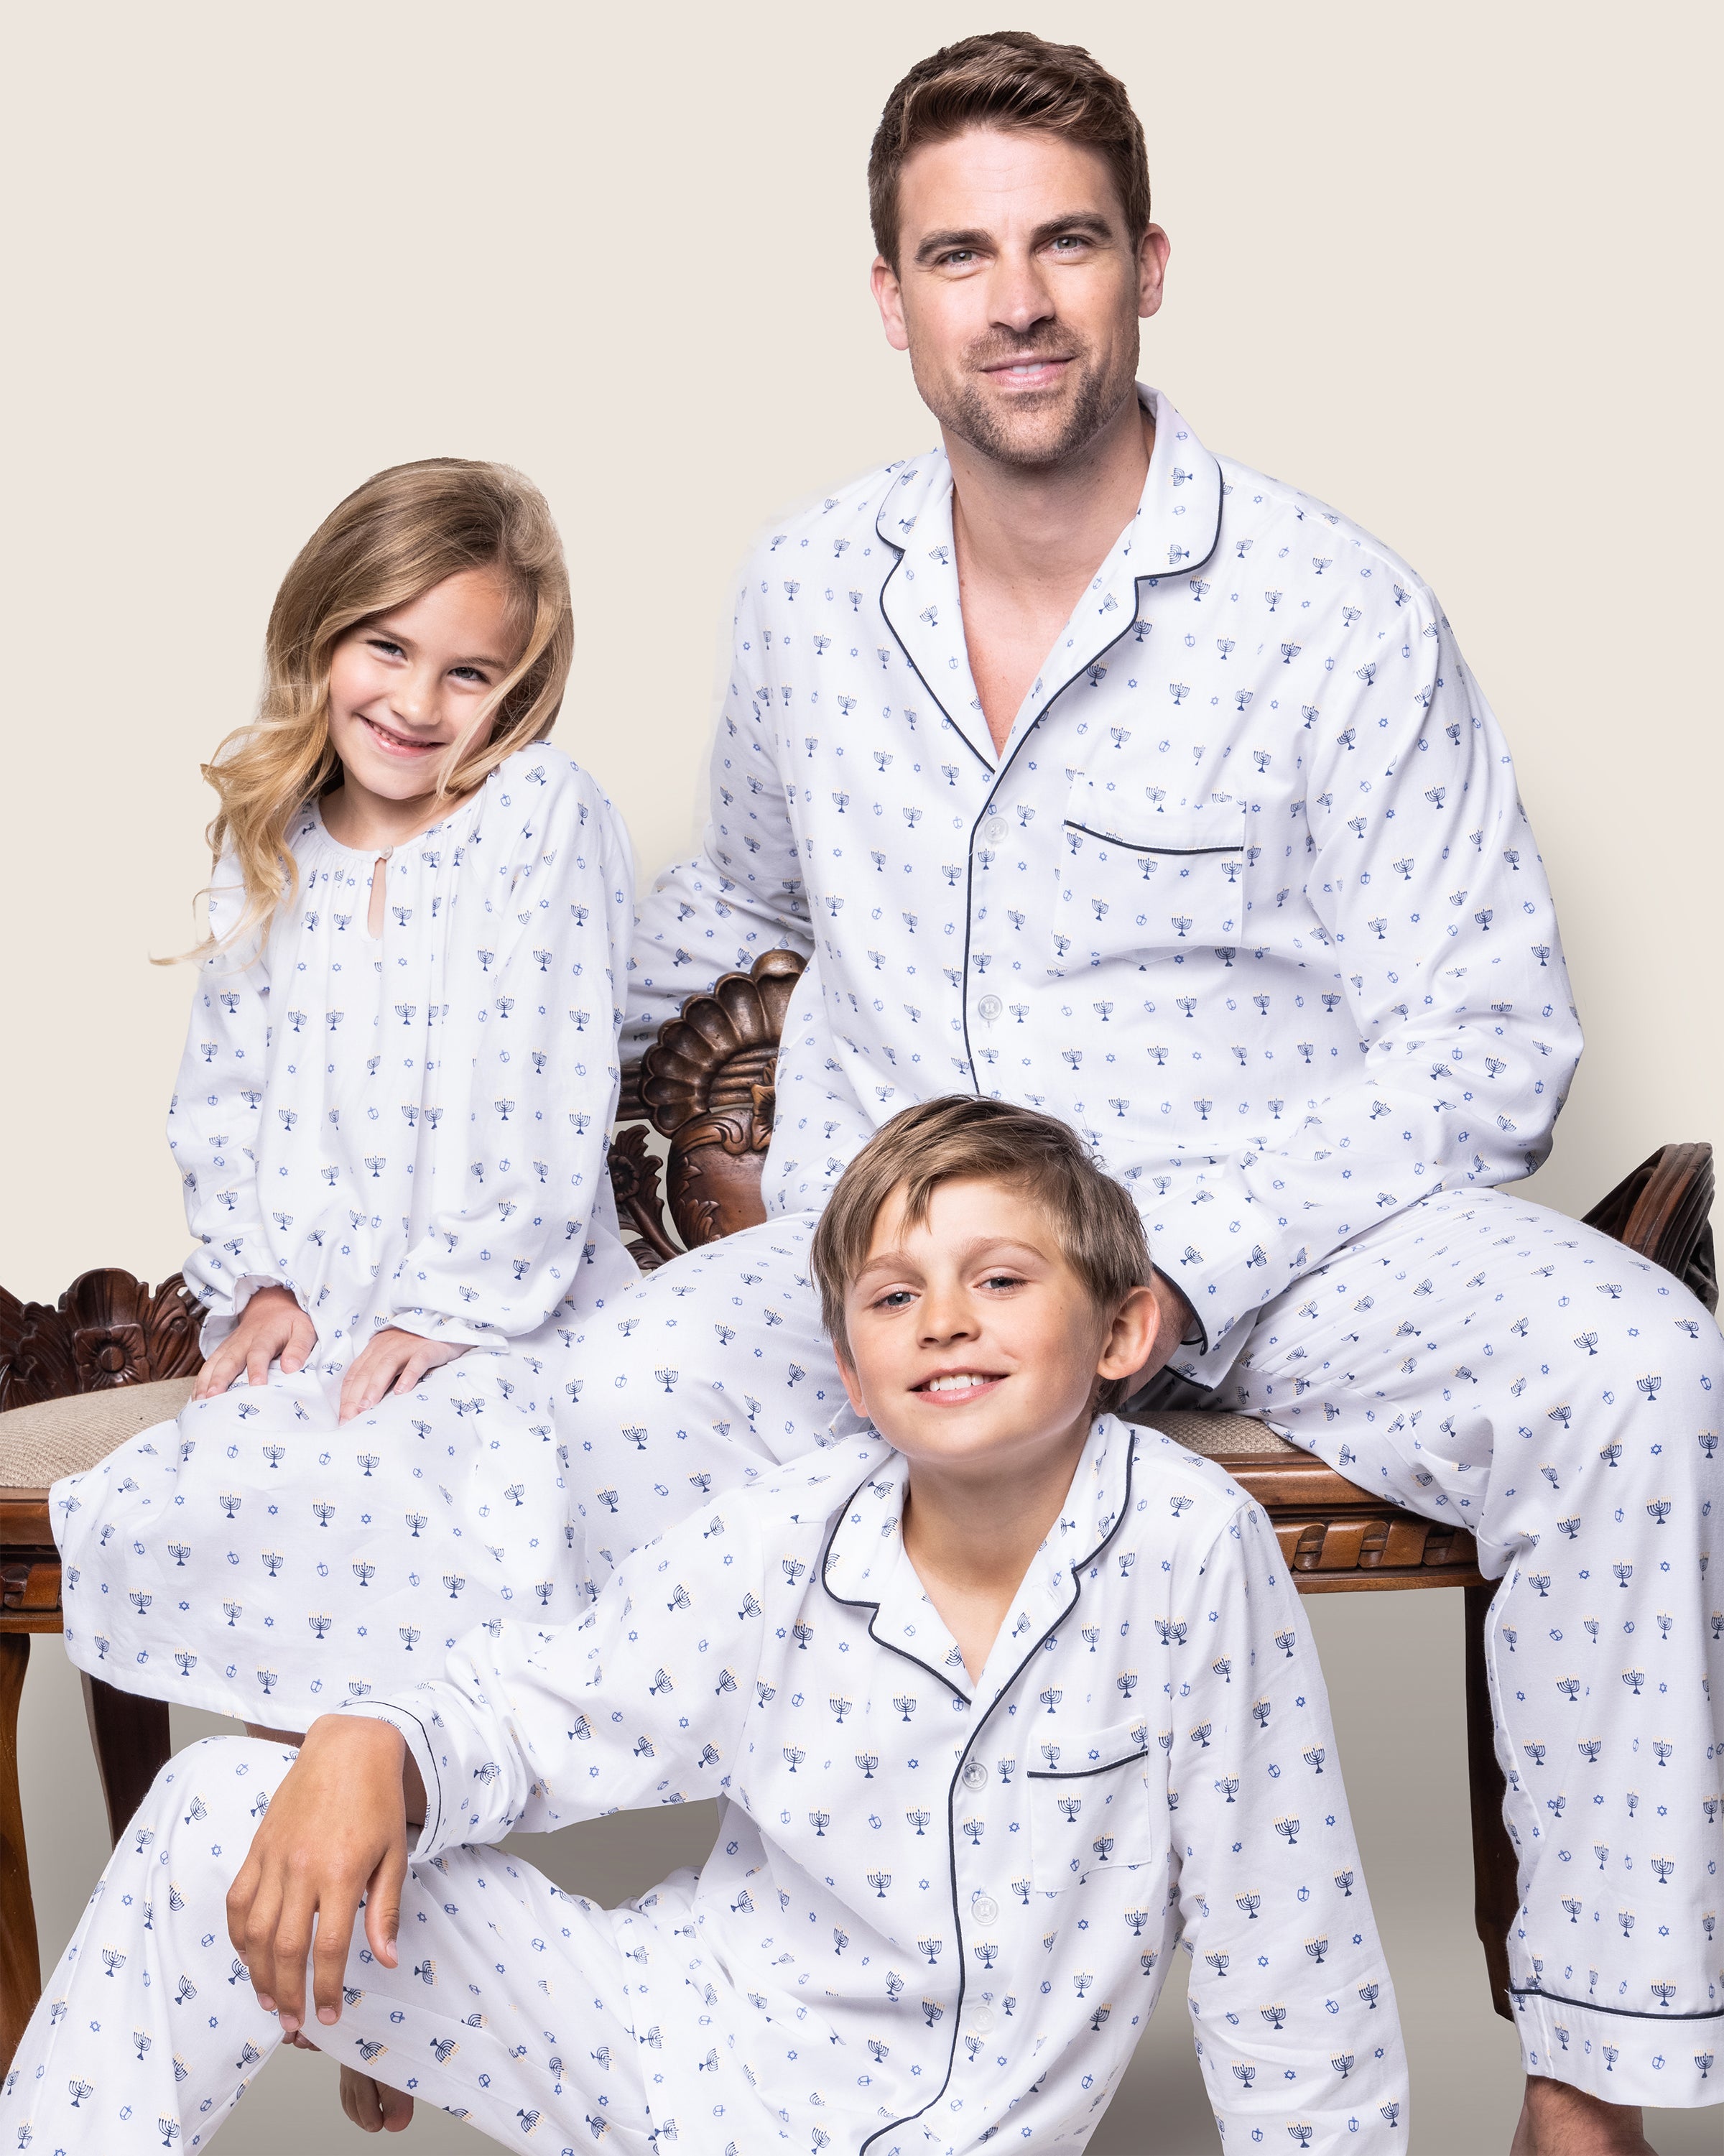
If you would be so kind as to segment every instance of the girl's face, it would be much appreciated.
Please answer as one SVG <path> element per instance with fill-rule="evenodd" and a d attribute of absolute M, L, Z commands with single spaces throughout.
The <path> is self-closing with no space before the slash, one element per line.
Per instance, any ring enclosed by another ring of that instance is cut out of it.
<path fill-rule="evenodd" d="M 480 721 L 485 700 L 507 674 L 519 654 L 521 640 L 503 583 L 493 572 L 478 568 L 453 574 L 408 603 L 348 631 L 332 654 L 329 685 L 331 740 L 343 764 L 346 788 L 396 803 L 429 795 L 451 746 L 464 742 Z"/>

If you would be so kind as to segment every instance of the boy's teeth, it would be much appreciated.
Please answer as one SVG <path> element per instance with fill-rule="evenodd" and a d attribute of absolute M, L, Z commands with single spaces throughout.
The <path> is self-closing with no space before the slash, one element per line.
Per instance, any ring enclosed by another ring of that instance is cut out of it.
<path fill-rule="evenodd" d="M 959 1373 L 934 1378 L 929 1381 L 925 1389 L 931 1391 L 946 1391 L 972 1389 L 987 1380 L 978 1373 Z"/>

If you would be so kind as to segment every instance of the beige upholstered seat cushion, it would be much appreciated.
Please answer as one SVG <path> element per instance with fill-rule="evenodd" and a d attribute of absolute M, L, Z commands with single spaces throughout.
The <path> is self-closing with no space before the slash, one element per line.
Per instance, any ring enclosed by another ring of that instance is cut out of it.
<path fill-rule="evenodd" d="M 43 1488 L 64 1476 L 88 1469 L 141 1430 L 176 1417 L 190 1398 L 196 1379 L 187 1378 L 109 1389 L 12 1410 L 0 1415 L 0 1489 Z"/>
<path fill-rule="evenodd" d="M 1173 1409 L 1148 1412 L 1138 1418 L 1146 1426 L 1157 1429 L 1188 1449 L 1208 1458 L 1255 1455 L 1263 1458 L 1299 1455 L 1301 1450 L 1255 1418 L 1220 1413 Z"/>

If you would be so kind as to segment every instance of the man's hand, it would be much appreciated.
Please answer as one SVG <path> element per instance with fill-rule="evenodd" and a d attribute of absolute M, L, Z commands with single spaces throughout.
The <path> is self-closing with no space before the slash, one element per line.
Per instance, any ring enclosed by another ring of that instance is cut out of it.
<path fill-rule="evenodd" d="M 227 1899 L 228 1931 L 265 2010 L 278 2010 L 283 2031 L 291 2037 L 305 2021 L 305 1964 L 311 1958 L 316 2020 L 328 2026 L 340 2019 L 343 1982 L 357 1908 L 365 1898 L 365 1934 L 374 1956 L 386 1967 L 394 1968 L 401 1895 L 408 1863 L 404 1768 L 417 1791 L 420 1779 L 408 1758 L 403 1738 L 390 1724 L 365 1717 L 325 1715 L 313 1722 L 295 1762 L 275 1794 Z"/>
<path fill-rule="evenodd" d="M 203 1365 L 194 1386 L 193 1399 L 201 1400 L 224 1392 L 244 1370 L 246 1383 L 259 1387 L 266 1382 L 270 1364 L 279 1357 L 284 1375 L 301 1369 L 316 1342 L 316 1327 L 289 1289 L 269 1286 L 253 1293 L 233 1329 Z"/>
<path fill-rule="evenodd" d="M 439 1342 L 398 1328 L 387 1328 L 376 1334 L 351 1364 L 344 1377 L 340 1399 L 339 1420 L 344 1422 L 370 1409 L 391 1392 L 409 1393 L 430 1368 L 449 1363 L 466 1352 L 465 1345 Z"/>
<path fill-rule="evenodd" d="M 1128 1399 L 1139 1391 L 1167 1364 L 1193 1322 L 1194 1314 L 1188 1299 L 1158 1268 L 1152 1272 L 1150 1284 L 1160 1320 L 1149 1358 L 1128 1382 L 1125 1397 Z"/>

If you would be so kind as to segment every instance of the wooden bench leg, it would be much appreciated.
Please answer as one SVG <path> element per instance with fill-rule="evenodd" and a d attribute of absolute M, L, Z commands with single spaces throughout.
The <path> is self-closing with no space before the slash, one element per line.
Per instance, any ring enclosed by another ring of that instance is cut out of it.
<path fill-rule="evenodd" d="M 29 1634 L 0 1632 L 0 2075 L 8 2068 L 41 1991 L 38 1946 L 29 1881 L 18 1779 L 17 1727 L 19 1703 L 29 1654 Z"/>
<path fill-rule="evenodd" d="M 1467 1739 L 1475 1883 L 1475 1926 L 1485 1952 L 1493 2006 L 1501 2017 L 1512 2020 L 1507 1940 L 1519 1905 L 1516 1855 L 1502 1817 L 1506 1784 L 1496 1754 L 1493 1718 L 1485 1653 L 1485 1620 L 1496 1586 L 1487 1584 L 1465 1589 L 1465 1656 Z"/>
<path fill-rule="evenodd" d="M 116 1844 L 170 1754 L 169 1709 L 167 1702 L 121 1691 L 84 1673 L 82 1684 L 90 1735 L 100 1774 L 112 1844 Z"/>

